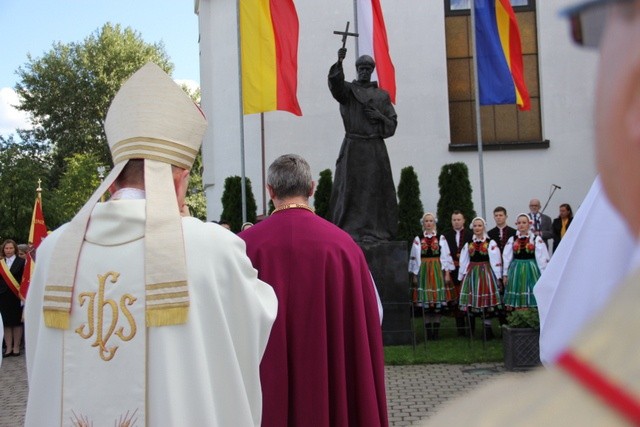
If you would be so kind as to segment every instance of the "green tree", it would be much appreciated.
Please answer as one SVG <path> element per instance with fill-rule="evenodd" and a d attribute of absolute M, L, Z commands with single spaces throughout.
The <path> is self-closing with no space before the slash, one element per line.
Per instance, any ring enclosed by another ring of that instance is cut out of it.
<path fill-rule="evenodd" d="M 93 155 L 103 164 L 111 165 L 111 159 L 103 127 L 104 118 L 111 101 L 123 82 L 145 63 L 153 61 L 170 74 L 173 68 L 162 43 L 150 44 L 144 42 L 140 34 L 129 27 L 123 29 L 119 26 L 108 23 L 79 43 L 54 43 L 52 49 L 39 58 L 33 58 L 30 54 L 26 64 L 18 68 L 19 83 L 15 87 L 21 101 L 18 109 L 26 112 L 33 126 L 30 135 L 37 142 L 49 144 L 53 151 L 52 185 L 56 186 L 63 173 L 65 160 L 76 153 L 85 153 Z"/>
<path fill-rule="evenodd" d="M 421 229 L 420 219 L 424 213 L 424 210 L 420 195 L 421 195 L 418 177 L 411 165 L 401 170 L 401 175 L 397 193 L 399 201 L 398 206 L 399 213 L 398 238 L 411 243 L 416 236 L 420 235 Z"/>
<path fill-rule="evenodd" d="M 65 173 L 61 176 L 58 188 L 53 191 L 53 199 L 55 208 L 51 210 L 51 214 L 46 217 L 47 221 L 47 225 L 54 229 L 63 224 L 71 220 L 80 209 L 87 201 L 100 184 L 100 177 L 98 173 L 98 167 L 103 166 L 95 154 L 84 154 L 74 154 L 65 160 L 64 167 Z"/>
<path fill-rule="evenodd" d="M 51 207 L 49 196 L 47 191 L 48 185 L 47 178 L 49 173 L 50 165 L 48 154 L 46 147 L 33 141 L 26 141 L 16 142 L 12 136 L 7 139 L 0 137 L 0 237 L 14 239 L 19 243 L 26 243 L 28 237 L 39 180 L 43 189 L 43 211 L 46 219 Z"/>
<path fill-rule="evenodd" d="M 329 211 L 330 199 L 332 188 L 332 173 L 330 169 L 326 169 L 320 172 L 320 176 L 314 196 L 314 203 L 315 213 L 323 218 L 328 219 Z"/>
<path fill-rule="evenodd" d="M 191 215 L 204 221 L 206 221 L 207 212 L 206 211 L 206 201 L 203 184 L 202 173 L 203 169 L 201 152 L 199 152 L 190 171 L 190 178 L 187 196 L 185 200 L 190 210 Z"/>
<path fill-rule="evenodd" d="M 242 208 L 241 185 L 241 176 L 233 176 L 225 179 L 224 189 L 222 196 L 222 202 L 223 210 L 220 219 L 229 222 L 232 231 L 239 232 L 242 224 Z M 247 221 L 255 223 L 257 215 L 257 205 L 252 190 L 250 178 L 245 178 L 246 188 L 246 199 Z"/>
<path fill-rule="evenodd" d="M 457 163 L 446 164 L 442 167 L 438 182 L 440 196 L 437 209 L 438 225 L 438 231 L 443 232 L 451 228 L 451 215 L 453 211 L 458 210 L 462 212 L 466 220 L 465 226 L 468 226 L 470 222 L 476 215 L 473 204 L 472 197 L 472 189 L 469 178 L 468 166 L 462 162 L 455 162 Z"/>
<path fill-rule="evenodd" d="M 204 221 L 207 219 L 206 204 L 202 174 L 203 173 L 202 154 L 200 149 L 190 171 L 190 178 L 187 195 L 185 201 L 189 207 L 191 215 Z M 197 104 L 200 105 L 201 96 L 201 92 L 199 87 L 193 90 L 187 84 L 182 84 L 181 87 L 186 94 Z"/>
<path fill-rule="evenodd" d="M 197 87 L 193 89 L 188 85 L 184 83 L 180 85 L 182 89 L 196 104 L 200 105 L 201 97 L 201 88 Z"/>

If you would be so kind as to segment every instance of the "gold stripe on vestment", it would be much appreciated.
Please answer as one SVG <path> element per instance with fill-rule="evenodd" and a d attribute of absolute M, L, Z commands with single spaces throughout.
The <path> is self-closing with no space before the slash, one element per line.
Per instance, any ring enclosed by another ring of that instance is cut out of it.
<path fill-rule="evenodd" d="M 73 291 L 71 286 L 61 285 L 46 285 L 45 288 L 45 292 L 69 292 Z"/>
<path fill-rule="evenodd" d="M 60 296 L 44 294 L 44 301 L 47 302 L 47 301 L 65 303 L 70 303 L 71 301 L 71 296 Z"/>
<path fill-rule="evenodd" d="M 148 303 L 148 306 L 150 301 L 155 301 L 167 299 L 173 299 L 188 298 L 189 294 L 188 295 L 188 291 L 181 291 L 177 292 L 165 293 L 157 294 L 153 294 L 147 295 L 146 299 Z"/>

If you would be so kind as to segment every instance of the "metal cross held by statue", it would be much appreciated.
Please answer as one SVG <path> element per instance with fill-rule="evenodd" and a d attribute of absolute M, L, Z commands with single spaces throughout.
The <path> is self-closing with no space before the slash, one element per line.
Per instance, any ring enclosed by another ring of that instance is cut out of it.
<path fill-rule="evenodd" d="M 350 22 L 348 21 L 344 32 L 337 31 L 333 31 L 334 34 L 342 35 L 342 48 L 345 48 L 346 44 L 347 37 L 350 36 L 357 37 L 360 35 L 357 33 L 352 33 L 348 32 Z"/>

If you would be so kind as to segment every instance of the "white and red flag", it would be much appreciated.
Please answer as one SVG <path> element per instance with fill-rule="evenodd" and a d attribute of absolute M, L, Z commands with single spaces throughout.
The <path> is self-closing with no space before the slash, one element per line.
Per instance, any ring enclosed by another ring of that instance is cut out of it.
<path fill-rule="evenodd" d="M 393 103 L 395 104 L 396 96 L 395 70 L 390 57 L 386 29 L 380 3 L 380 0 L 357 0 L 358 39 L 358 51 L 359 55 L 369 55 L 375 60 L 376 67 L 371 80 L 377 80 L 380 87 L 388 92 Z"/>

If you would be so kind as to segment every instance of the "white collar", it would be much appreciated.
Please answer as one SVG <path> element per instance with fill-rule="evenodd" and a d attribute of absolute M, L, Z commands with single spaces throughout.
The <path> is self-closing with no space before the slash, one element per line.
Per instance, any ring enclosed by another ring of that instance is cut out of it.
<path fill-rule="evenodd" d="M 132 200 L 145 199 L 146 195 L 145 190 L 134 188 L 125 187 L 118 190 L 111 196 L 110 200 Z"/>

